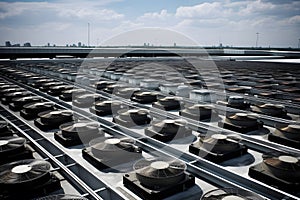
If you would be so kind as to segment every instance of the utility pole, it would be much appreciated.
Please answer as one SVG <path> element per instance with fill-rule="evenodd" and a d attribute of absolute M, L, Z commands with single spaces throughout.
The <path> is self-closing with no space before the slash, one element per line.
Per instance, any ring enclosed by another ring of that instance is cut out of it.
<path fill-rule="evenodd" d="M 258 44 L 259 36 L 259 32 L 257 32 L 256 35 L 256 48 L 258 48 Z"/>
<path fill-rule="evenodd" d="M 90 23 L 88 23 L 88 48 L 90 45 Z"/>

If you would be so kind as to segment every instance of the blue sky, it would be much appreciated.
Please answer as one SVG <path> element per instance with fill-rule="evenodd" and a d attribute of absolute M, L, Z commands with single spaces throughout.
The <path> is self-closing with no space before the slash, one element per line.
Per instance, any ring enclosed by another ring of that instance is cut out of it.
<path fill-rule="evenodd" d="M 90 45 L 142 45 L 146 43 L 157 45 L 173 45 L 174 41 L 178 45 L 203 45 L 207 46 L 218 45 L 221 41 L 222 45 L 236 46 L 255 46 L 257 32 L 259 32 L 258 46 L 285 47 L 297 47 L 300 36 L 300 1 L 295 0 L 229 0 L 219 1 L 187 0 L 110 0 L 91 1 L 75 0 L 33 1 L 28 0 L 24 1 L 0 1 L 0 45 L 9 40 L 13 43 L 21 43 L 30 42 L 34 45 L 45 45 L 49 43 L 58 45 L 75 44 L 81 42 L 87 44 L 87 24 L 90 23 Z"/>

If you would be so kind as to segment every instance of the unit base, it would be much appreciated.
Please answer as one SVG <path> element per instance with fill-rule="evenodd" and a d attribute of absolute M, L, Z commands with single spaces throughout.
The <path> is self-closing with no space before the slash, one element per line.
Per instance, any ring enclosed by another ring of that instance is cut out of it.
<path fill-rule="evenodd" d="M 231 130 L 237 132 L 245 134 L 249 132 L 255 131 L 260 129 L 261 127 L 262 129 L 262 125 L 260 122 L 257 126 L 249 127 L 241 126 L 228 123 L 225 121 L 219 121 L 218 124 L 219 127 L 223 127 L 223 128 Z"/>
<path fill-rule="evenodd" d="M 135 121 L 127 121 L 122 119 L 118 116 L 117 116 L 113 118 L 113 122 L 114 122 L 118 124 L 129 128 L 135 126 L 140 126 L 145 125 L 150 123 L 151 119 L 149 118 L 145 119 L 147 120 Z"/>
<path fill-rule="evenodd" d="M 281 179 L 276 177 L 262 166 L 265 164 L 261 163 L 254 166 L 250 167 L 249 172 L 249 176 L 253 178 L 268 184 L 274 187 L 285 191 L 291 193 L 296 194 L 294 193 L 299 193 L 300 183 L 300 182 L 292 182 L 284 180 Z"/>
<path fill-rule="evenodd" d="M 77 145 L 81 145 L 87 143 L 93 139 L 102 135 L 99 134 L 85 134 L 83 138 L 83 135 L 81 139 L 78 135 L 78 137 L 68 138 L 69 137 L 64 137 L 60 131 L 54 133 L 54 139 L 64 146 L 67 147 L 75 146 Z"/>
<path fill-rule="evenodd" d="M 162 142 L 169 142 L 169 141 L 178 139 L 190 136 L 192 135 L 192 130 L 188 129 L 179 128 L 177 132 L 174 134 L 164 134 L 154 131 L 152 127 L 150 127 L 145 129 L 145 135 L 146 135 Z"/>
<path fill-rule="evenodd" d="M 103 116 L 112 115 L 112 111 L 108 111 L 98 110 L 94 107 L 96 106 L 92 106 L 92 108 L 91 106 L 89 110 L 91 110 L 89 111 L 97 115 L 98 116 Z"/>
<path fill-rule="evenodd" d="M 87 147 L 82 150 L 82 157 L 90 163 L 96 168 L 99 170 L 103 170 L 101 171 L 108 169 L 111 171 L 109 172 L 117 172 L 121 171 L 113 168 L 115 167 L 122 164 L 127 163 L 134 161 L 136 161 L 142 158 L 142 154 L 141 153 L 131 152 L 125 155 L 120 159 L 109 158 L 105 159 L 98 158 L 92 153 L 91 148 L 91 147 Z"/>
<path fill-rule="evenodd" d="M 165 187 L 158 189 L 149 189 L 143 186 L 138 180 L 135 173 L 129 173 L 124 175 L 123 178 L 123 182 L 124 186 L 139 196 L 143 199 L 150 200 L 154 200 L 163 199 L 184 191 L 191 187 L 195 185 L 195 177 L 190 174 L 186 172 L 185 171 L 186 176 L 185 176 L 184 180 L 183 180 L 175 185 L 170 185 L 172 186 Z"/>
<path fill-rule="evenodd" d="M 200 147 L 198 144 L 192 143 L 194 144 L 189 145 L 189 152 L 191 152 L 192 153 L 208 160 L 215 163 L 220 163 L 234 158 L 239 157 L 246 154 L 247 152 L 247 147 L 241 144 L 240 145 L 238 149 L 228 152 L 217 152 L 219 153 L 211 152 L 209 151 L 204 148 Z"/>
<path fill-rule="evenodd" d="M 163 105 L 158 102 L 154 102 L 152 106 L 155 108 L 157 108 L 163 110 L 169 111 L 173 110 L 177 110 L 180 109 L 180 105 L 179 104 L 177 105 Z"/>
<path fill-rule="evenodd" d="M 268 136 L 268 139 L 273 142 L 285 145 L 290 147 L 294 147 L 295 148 L 300 149 L 300 141 L 290 139 L 283 136 L 276 135 L 276 134 L 271 132 Z"/>
<path fill-rule="evenodd" d="M 28 159 L 32 159 L 34 158 L 32 154 L 32 152 L 33 150 L 27 147 L 25 147 L 25 149 L 20 152 L 16 153 L 15 153 L 12 155 L 8 155 L 7 157 L 3 158 L 0 159 L 0 165 L 1 165 L 12 162 L 20 160 Z"/>
<path fill-rule="evenodd" d="M 66 123 L 67 123 L 67 121 L 57 124 L 52 124 L 54 123 L 50 124 L 46 124 L 42 123 L 40 119 L 35 119 L 34 122 L 35 126 L 37 126 L 40 130 L 45 131 L 53 130 L 54 129 L 58 129 L 61 124 Z"/>
<path fill-rule="evenodd" d="M 46 196 L 53 192 L 60 190 L 62 190 L 62 188 L 60 184 L 60 180 L 56 174 L 51 174 L 51 176 L 48 182 L 39 184 L 35 187 L 29 188 L 19 188 L 12 190 L 5 190 L 4 188 L 0 188 L 0 199 L 6 200 L 10 200 L 29 199 L 34 199 L 42 196 Z"/>

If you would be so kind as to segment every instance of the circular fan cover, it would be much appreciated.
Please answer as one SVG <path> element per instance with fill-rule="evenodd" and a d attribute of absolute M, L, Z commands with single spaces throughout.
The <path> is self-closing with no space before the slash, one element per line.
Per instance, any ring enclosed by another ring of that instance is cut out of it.
<path fill-rule="evenodd" d="M 68 116 L 72 115 L 72 111 L 68 110 L 57 110 L 53 111 L 49 111 L 43 112 L 39 114 L 39 117 L 44 118 L 52 119 L 53 117 L 53 119 L 61 116 Z"/>
<path fill-rule="evenodd" d="M 86 90 L 82 89 L 69 89 L 71 90 L 66 90 L 62 91 L 62 94 L 64 95 L 68 94 L 66 95 L 73 95 L 71 94 L 75 95 L 82 94 L 86 92 Z"/>
<path fill-rule="evenodd" d="M 116 82 L 110 81 L 98 81 L 100 82 L 96 82 L 95 85 L 98 90 L 103 89 L 108 85 L 114 84 Z"/>
<path fill-rule="evenodd" d="M 213 152 L 217 152 L 223 153 L 225 152 L 234 150 L 239 147 L 239 144 L 236 142 L 230 140 L 226 135 L 220 134 L 212 134 L 214 135 L 200 137 L 199 141 L 200 145 L 201 146 L 206 149 Z"/>
<path fill-rule="evenodd" d="M 264 154 L 263 156 L 263 160 L 264 168 L 279 178 L 290 181 L 294 181 L 299 182 L 300 178 L 300 161 L 298 157 L 290 156 L 292 155 L 284 155 L 276 154 L 272 153 L 274 154 Z"/>
<path fill-rule="evenodd" d="M 26 140 L 25 139 L 21 137 L 10 136 L 8 137 L 1 137 L 0 140 L 0 155 L 6 155 L 12 153 L 17 150 L 25 147 Z"/>
<path fill-rule="evenodd" d="M 134 94 L 136 97 L 155 97 L 157 94 L 153 92 L 138 92 Z"/>
<path fill-rule="evenodd" d="M 49 83 L 55 80 L 51 79 L 38 79 L 40 80 L 36 80 L 35 83 L 40 85 L 45 83 Z"/>
<path fill-rule="evenodd" d="M 39 112 L 47 110 L 53 109 L 53 107 L 55 104 L 51 102 L 40 102 L 38 103 L 30 103 L 23 106 L 25 110 L 30 111 L 28 112 L 37 111 Z"/>
<path fill-rule="evenodd" d="M 284 108 L 286 108 L 282 105 L 278 104 L 260 104 L 262 105 L 257 105 L 253 107 L 253 110 L 257 112 L 273 116 L 280 116 L 284 114 L 285 114 Z"/>
<path fill-rule="evenodd" d="M 49 89 L 54 91 L 59 90 L 67 90 L 73 88 L 73 86 L 69 85 L 57 85 L 59 86 L 54 86 L 49 88 Z"/>
<path fill-rule="evenodd" d="M 122 88 L 118 90 L 116 94 L 124 97 L 129 97 L 134 93 L 140 91 L 140 88 Z"/>
<path fill-rule="evenodd" d="M 19 92 L 26 91 L 24 89 L 16 87 L 12 88 L 10 88 L 4 89 L 2 91 L 2 93 L 7 94 L 14 93 L 15 92 Z"/>
<path fill-rule="evenodd" d="M 173 160 L 162 158 L 156 158 L 158 159 L 148 160 L 144 159 L 137 161 L 134 165 L 134 169 L 136 173 L 137 178 L 141 183 L 147 187 L 152 188 L 169 186 L 174 185 L 183 180 L 185 176 L 186 165 L 182 162 L 178 160 Z"/>
<path fill-rule="evenodd" d="M 191 113 L 196 114 L 200 116 L 203 115 L 201 116 L 206 115 L 211 115 L 213 107 L 212 105 L 200 104 L 197 104 L 193 105 L 187 108 L 188 112 Z"/>
<path fill-rule="evenodd" d="M 1 90 L 4 94 L 6 91 L 10 91 L 14 89 L 19 89 L 19 88 L 13 85 L 8 84 L 4 83 L 6 85 L 1 85 L 0 88 L 0 92 Z"/>
<path fill-rule="evenodd" d="M 281 129 L 281 130 L 292 133 L 296 133 L 295 134 L 300 132 L 300 125 L 295 124 L 292 124 L 288 125 L 288 126 Z"/>
<path fill-rule="evenodd" d="M 129 110 L 126 109 L 118 111 L 119 114 L 121 118 L 128 121 L 132 120 L 135 121 L 146 120 L 148 117 L 149 111 L 145 109 L 131 109 Z"/>
<path fill-rule="evenodd" d="M 91 140 L 89 144 L 92 148 L 93 149 L 105 152 L 113 152 L 123 150 L 128 150 L 134 147 L 134 141 L 130 139 L 126 138 L 108 138 L 103 137 L 99 138 L 96 138 L 92 140 Z"/>
<path fill-rule="evenodd" d="M 67 121 L 71 121 L 72 120 L 73 112 L 69 110 L 56 110 L 54 111 L 47 111 L 39 113 L 38 115 L 43 123 L 59 123 Z"/>
<path fill-rule="evenodd" d="M 159 99 L 158 100 L 159 102 L 164 105 L 167 105 L 171 103 L 175 103 L 178 104 L 180 99 L 177 97 L 167 97 Z"/>
<path fill-rule="evenodd" d="M 96 94 L 82 94 L 84 95 L 77 96 L 76 99 L 77 101 L 82 102 L 93 102 L 96 100 L 94 99 L 99 99 L 100 97 L 100 95 Z"/>
<path fill-rule="evenodd" d="M 99 124 L 95 122 L 92 122 L 87 121 L 83 122 L 72 122 L 63 124 L 59 127 L 62 132 L 62 134 L 66 137 L 74 136 L 78 136 L 78 133 L 83 134 L 98 133 L 99 131 Z"/>
<path fill-rule="evenodd" d="M 19 103 L 26 102 L 33 102 L 42 101 L 42 98 L 41 98 L 37 96 L 25 96 L 27 97 L 23 97 L 13 98 L 13 102 L 17 103 L 21 102 Z"/>
<path fill-rule="evenodd" d="M 121 103 L 120 101 L 114 101 L 106 100 L 108 101 L 95 102 L 95 108 L 99 109 L 97 110 L 110 111 L 115 109 L 118 110 L 119 107 L 120 109 Z"/>
<path fill-rule="evenodd" d="M 13 92 L 4 94 L 5 97 L 11 99 L 17 97 L 23 97 L 31 95 L 32 93 L 25 91 L 16 91 L 18 92 Z"/>
<path fill-rule="evenodd" d="M 105 92 L 112 93 L 114 92 L 115 94 L 119 89 L 124 88 L 127 86 L 120 84 L 109 84 L 109 86 L 108 84 L 104 90 Z"/>
<path fill-rule="evenodd" d="M 233 124 L 241 126 L 245 126 L 249 127 L 256 126 L 258 122 L 256 116 L 252 115 L 248 115 L 247 113 L 235 113 L 235 114 L 227 116 L 225 120 Z"/>
<path fill-rule="evenodd" d="M 80 196 L 65 194 L 61 194 L 59 195 L 53 195 L 39 198 L 36 200 L 89 200 L 85 198 Z"/>
<path fill-rule="evenodd" d="M 49 88 L 53 86 L 57 86 L 65 84 L 61 82 L 47 82 L 41 85 L 45 88 Z"/>
<path fill-rule="evenodd" d="M 299 136 L 300 130 L 300 125 L 298 124 L 289 124 L 287 125 L 288 124 L 281 126 L 280 125 L 278 126 L 277 124 L 275 132 L 273 133 L 281 135 L 294 140 L 300 141 L 300 134 Z"/>
<path fill-rule="evenodd" d="M 203 200 L 264 200 L 263 198 L 251 192 L 235 188 L 221 188 L 223 189 L 218 189 L 210 191 L 203 195 L 204 196 L 200 199 Z"/>
<path fill-rule="evenodd" d="M 176 134 L 179 128 L 184 126 L 186 123 L 186 121 L 182 120 L 171 120 L 167 119 L 160 122 L 154 123 L 153 122 L 152 127 L 158 132 L 164 134 Z"/>
<path fill-rule="evenodd" d="M 43 183 L 44 180 L 49 180 L 50 176 L 49 172 L 51 167 L 50 163 L 43 160 L 33 159 L 27 159 L 29 160 L 24 160 L 6 164 L 1 166 L 0 167 L 0 185 L 8 187 L 10 186 L 11 187 L 21 185 L 28 187 L 32 186 L 33 183 L 38 184 Z"/>
<path fill-rule="evenodd" d="M 134 99 L 138 100 L 142 100 L 148 102 L 153 102 L 157 101 L 157 93 L 153 92 L 138 92 L 134 93 Z"/>

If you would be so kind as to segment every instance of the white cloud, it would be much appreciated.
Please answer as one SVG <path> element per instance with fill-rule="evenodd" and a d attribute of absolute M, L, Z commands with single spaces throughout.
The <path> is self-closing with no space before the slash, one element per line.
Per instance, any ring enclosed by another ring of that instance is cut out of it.
<path fill-rule="evenodd" d="M 300 15 L 295 15 L 297 16 L 294 16 L 288 19 L 288 23 L 298 25 L 300 25 Z"/>
<path fill-rule="evenodd" d="M 176 16 L 178 17 L 189 18 L 201 17 L 206 18 L 212 18 L 218 16 L 219 16 L 223 13 L 222 10 L 222 6 L 220 2 L 214 2 L 212 3 L 203 3 L 195 6 L 185 7 L 181 7 L 177 8 L 176 12 Z"/>
<path fill-rule="evenodd" d="M 155 19 L 163 20 L 167 18 L 172 16 L 172 14 L 168 13 L 168 11 L 164 9 L 159 12 L 152 12 L 143 14 L 141 17 L 138 18 L 141 20 L 150 19 L 154 20 Z"/>
<path fill-rule="evenodd" d="M 54 16 L 58 16 L 63 18 L 67 17 L 68 18 L 72 18 L 74 17 L 82 19 L 87 18 L 97 18 L 97 20 L 104 20 L 119 19 L 123 17 L 123 15 L 112 10 L 103 8 L 99 8 L 103 3 L 98 4 L 97 2 L 91 3 L 87 3 L 83 1 L 78 2 L 74 1 L 75 2 L 15 2 L 11 3 L 5 2 L 0 2 L 1 11 L 0 12 L 0 19 L 5 19 L 9 17 L 38 13 L 42 17 L 46 18 L 45 13 L 43 16 L 43 11 L 49 12 Z"/>
<path fill-rule="evenodd" d="M 299 16 L 294 13 L 299 13 L 300 9 L 300 2 L 292 2 L 287 1 L 283 3 L 279 4 L 274 4 L 260 0 L 252 1 L 235 1 L 233 2 L 229 0 L 222 3 L 221 2 L 203 3 L 193 6 L 182 6 L 177 9 L 175 15 L 178 19 L 182 19 L 178 24 L 178 26 L 192 26 L 199 25 L 204 26 L 207 28 L 217 28 L 223 27 L 235 29 L 242 29 L 271 27 L 275 27 L 280 28 L 285 22 L 284 26 L 293 25 L 299 22 Z"/>
<path fill-rule="evenodd" d="M 209 45 L 212 44 L 218 44 L 219 39 L 225 43 L 235 45 L 252 45 L 253 40 L 255 44 L 255 33 L 260 31 L 261 45 L 293 45 L 294 40 L 298 40 L 299 36 L 300 12 L 300 1 L 287 1 L 273 2 L 273 0 L 241 0 L 211 1 L 192 6 L 184 6 L 184 2 L 172 12 L 168 7 L 157 10 L 150 8 L 145 8 L 145 10 L 153 10 L 153 12 L 145 11 L 138 15 L 136 14 L 134 5 L 129 2 L 125 12 L 117 6 L 120 11 L 115 10 L 116 3 L 112 6 L 107 6 L 110 2 L 124 1 L 122 0 L 105 0 L 97 1 L 89 0 L 85 1 L 81 0 L 58 0 L 46 2 L 0 2 L 0 44 L 7 40 L 22 41 L 31 39 L 35 44 L 44 44 L 49 41 L 63 45 L 67 43 L 76 43 L 79 41 L 86 43 L 87 23 L 89 22 L 91 26 L 91 41 L 100 44 L 108 38 L 114 35 L 131 30 L 148 27 L 164 28 L 179 31 L 195 39 L 201 44 Z M 132 12 L 128 12 L 131 8 Z"/>
<path fill-rule="evenodd" d="M 48 8 L 53 7 L 46 2 L 15 2 L 11 3 L 5 2 L 0 2 L 0 8 L 1 6 L 0 15 L 0 19 L 4 19 L 10 17 L 16 16 L 24 14 L 29 11 L 36 11 L 43 8 Z"/>
<path fill-rule="evenodd" d="M 82 19 L 87 18 L 95 18 L 100 21 L 104 20 L 108 20 L 119 19 L 124 17 L 123 15 L 116 12 L 112 10 L 106 9 L 99 9 L 99 10 L 88 8 L 83 8 L 77 7 L 79 8 L 62 9 L 58 9 L 57 11 L 59 16 L 62 17 L 73 18 L 73 17 Z"/>
<path fill-rule="evenodd" d="M 277 8 L 277 5 L 273 4 L 269 2 L 262 2 L 261 0 L 258 0 L 254 1 L 249 1 L 246 6 L 246 7 L 240 10 L 239 14 L 242 15 L 252 15 L 256 13 L 258 13 L 262 14 L 262 13 L 267 11 L 274 10 Z"/>

